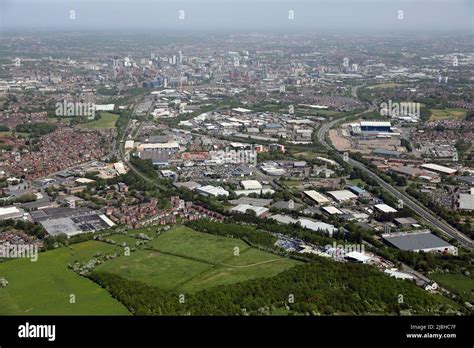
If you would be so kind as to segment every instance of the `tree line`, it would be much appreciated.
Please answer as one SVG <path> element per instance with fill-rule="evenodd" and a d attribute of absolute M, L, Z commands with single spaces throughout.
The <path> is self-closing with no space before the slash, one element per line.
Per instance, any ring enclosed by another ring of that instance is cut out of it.
<path fill-rule="evenodd" d="M 129 280 L 115 274 L 93 271 L 89 277 L 108 291 L 111 295 L 119 300 L 135 315 L 267 315 L 277 312 L 281 314 L 285 309 L 289 315 L 354 315 L 385 314 L 398 315 L 404 310 L 416 315 L 427 314 L 431 315 L 452 313 L 461 309 L 456 304 L 426 292 L 407 280 L 397 280 L 382 273 L 373 266 L 337 262 L 316 258 L 310 263 L 296 266 L 272 277 L 254 279 L 234 284 L 217 286 L 193 293 L 184 294 L 174 290 L 163 289 L 137 281 Z"/>

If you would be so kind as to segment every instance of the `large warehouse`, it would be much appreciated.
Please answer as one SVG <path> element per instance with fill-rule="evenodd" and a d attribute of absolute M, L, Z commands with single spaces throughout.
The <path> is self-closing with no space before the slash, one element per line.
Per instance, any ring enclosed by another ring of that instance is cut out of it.
<path fill-rule="evenodd" d="M 347 201 L 358 198 L 358 196 L 348 190 L 339 190 L 337 191 L 331 191 L 327 192 L 327 194 L 334 198 L 336 201 L 341 202 Z"/>
<path fill-rule="evenodd" d="M 306 196 L 315 202 L 319 205 L 323 205 L 328 203 L 330 202 L 329 199 L 324 196 L 318 192 L 314 190 L 308 190 L 310 191 L 305 191 L 303 192 L 305 196 Z"/>
<path fill-rule="evenodd" d="M 376 132 L 387 133 L 391 132 L 391 123 L 388 121 L 361 121 L 360 124 L 360 128 L 362 132 Z"/>
<path fill-rule="evenodd" d="M 428 163 L 420 165 L 423 168 L 432 171 L 446 175 L 452 175 L 456 174 L 457 171 L 458 170 L 447 167 L 432 163 Z"/>
<path fill-rule="evenodd" d="M 0 220 L 7 220 L 9 219 L 14 220 L 25 219 L 28 214 L 22 209 L 15 206 L 11 206 L 7 207 L 0 207 Z"/>
<path fill-rule="evenodd" d="M 474 210 L 474 194 L 460 194 L 459 199 L 459 209 L 462 210 L 470 210 L 470 211 Z"/>
<path fill-rule="evenodd" d="M 382 237 L 386 242 L 401 250 L 419 252 L 419 251 L 430 252 L 448 253 L 452 254 L 456 252 L 457 248 L 433 234 L 428 230 L 419 230 L 421 231 L 406 232 L 383 234 Z"/>
<path fill-rule="evenodd" d="M 203 186 L 196 188 L 196 192 L 205 196 L 212 196 L 216 197 L 221 196 L 229 196 L 229 192 L 221 187 L 217 186 L 207 185 L 208 186 Z"/>
<path fill-rule="evenodd" d="M 98 231 L 109 228 L 115 225 L 110 219 L 100 212 L 85 208 L 78 208 L 74 209 L 62 207 L 57 208 L 48 208 L 31 212 L 34 221 L 42 225 L 48 234 L 54 236 L 64 234 L 69 237 L 78 234 Z"/>

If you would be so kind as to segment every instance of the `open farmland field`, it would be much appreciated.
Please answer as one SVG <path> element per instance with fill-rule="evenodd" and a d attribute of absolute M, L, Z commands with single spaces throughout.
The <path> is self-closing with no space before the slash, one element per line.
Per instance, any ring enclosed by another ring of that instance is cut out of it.
<path fill-rule="evenodd" d="M 117 247 L 97 241 L 88 241 L 67 247 L 40 253 L 36 262 L 26 259 L 11 260 L 0 263 L 0 277 L 4 277 L 9 283 L 5 288 L 0 288 L 0 315 L 125 315 L 129 314 L 128 310 L 119 302 L 111 297 L 104 289 L 88 279 L 80 276 L 68 268 L 68 263 L 76 260 L 81 261 L 89 260 L 98 252 L 105 254 L 113 253 L 122 250 Z M 70 294 L 75 295 L 75 303 L 70 304 Z"/>

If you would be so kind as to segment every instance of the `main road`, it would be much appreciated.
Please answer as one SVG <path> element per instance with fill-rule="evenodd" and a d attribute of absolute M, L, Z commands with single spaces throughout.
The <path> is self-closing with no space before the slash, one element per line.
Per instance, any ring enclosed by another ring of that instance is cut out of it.
<path fill-rule="evenodd" d="M 459 244 L 469 249 L 473 249 L 474 243 L 471 239 L 462 233 L 445 221 L 435 215 L 420 203 L 404 192 L 402 192 L 389 184 L 369 169 L 363 164 L 350 158 L 349 157 L 348 163 L 354 167 L 358 168 L 364 172 L 373 179 L 384 189 L 396 198 L 401 201 L 419 216 L 429 225 L 434 228 L 439 230 L 448 236 L 453 238 L 459 242 Z M 336 123 L 343 122 L 347 117 L 334 120 L 321 126 L 317 134 L 319 142 L 328 150 L 335 150 L 326 140 L 326 134 Z M 338 156 L 342 157 L 342 153 L 336 152 Z"/>
<path fill-rule="evenodd" d="M 165 187 L 154 180 L 145 175 L 141 172 L 134 166 L 130 162 L 127 158 L 125 148 L 125 142 L 127 139 L 128 134 L 129 136 L 128 140 L 135 140 L 139 135 L 142 128 L 144 124 L 148 119 L 151 112 L 153 108 L 153 103 L 147 111 L 146 115 L 137 127 L 134 134 L 132 134 L 134 130 L 131 128 L 132 122 L 135 116 L 138 106 L 143 98 L 137 98 L 136 103 L 129 118 L 129 120 L 123 132 L 122 136 L 120 140 L 118 152 L 118 156 L 121 160 L 125 164 L 136 174 L 144 180 L 152 184 L 158 188 L 162 191 L 166 191 Z"/>

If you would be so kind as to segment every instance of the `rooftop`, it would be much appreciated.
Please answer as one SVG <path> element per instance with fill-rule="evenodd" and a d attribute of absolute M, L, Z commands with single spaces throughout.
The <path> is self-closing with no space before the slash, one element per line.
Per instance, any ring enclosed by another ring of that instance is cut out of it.
<path fill-rule="evenodd" d="M 426 169 L 433 170 L 439 172 L 441 172 L 447 174 L 453 174 L 457 172 L 457 171 L 458 170 L 447 167 L 432 163 L 428 163 L 426 164 L 422 164 L 421 167 Z"/>
<path fill-rule="evenodd" d="M 254 206 L 247 204 L 238 204 L 240 205 L 234 207 L 229 210 L 232 212 L 245 213 L 249 210 L 253 211 L 258 216 L 260 216 L 264 214 L 269 211 L 269 209 L 264 207 L 260 207 Z"/>
<path fill-rule="evenodd" d="M 323 203 L 327 203 L 330 201 L 327 198 L 318 192 L 313 190 L 308 190 L 310 191 L 304 191 L 304 194 L 315 201 L 320 204 Z"/>
<path fill-rule="evenodd" d="M 326 193 L 332 196 L 332 197 L 338 201 L 344 201 L 357 198 L 357 195 L 348 190 L 340 190 L 336 191 L 330 191 Z"/>
<path fill-rule="evenodd" d="M 414 251 L 452 247 L 452 245 L 433 234 L 430 231 L 426 230 L 422 231 L 407 233 L 385 234 L 381 235 L 385 240 L 397 248 L 401 250 L 410 251 Z"/>
<path fill-rule="evenodd" d="M 380 211 L 384 213 L 396 213 L 397 211 L 397 210 L 386 204 L 378 204 L 373 206 Z"/>
<path fill-rule="evenodd" d="M 474 194 L 460 194 L 459 201 L 459 209 L 464 210 L 474 210 Z"/>

